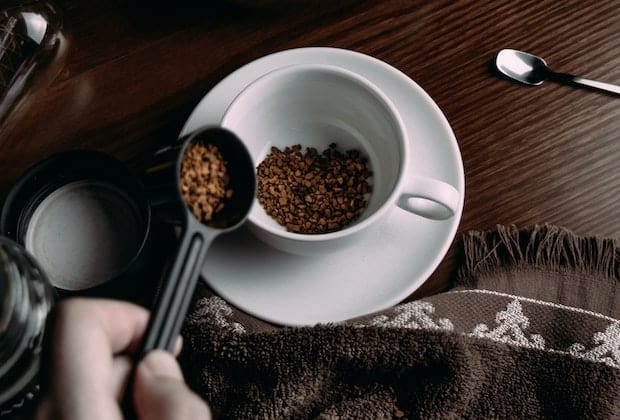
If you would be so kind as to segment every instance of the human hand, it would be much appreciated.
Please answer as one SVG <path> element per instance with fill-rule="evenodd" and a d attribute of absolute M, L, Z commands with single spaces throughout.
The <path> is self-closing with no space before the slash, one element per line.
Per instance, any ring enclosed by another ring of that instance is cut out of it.
<path fill-rule="evenodd" d="M 37 420 L 58 419 L 65 420 L 98 419 L 115 420 L 124 418 L 120 405 L 132 366 L 132 355 L 137 349 L 148 322 L 148 312 L 140 307 L 126 302 L 98 299 L 66 299 L 57 305 L 51 327 L 51 337 L 48 341 L 45 392 L 37 414 Z M 211 419 L 210 411 L 206 403 L 188 388 L 184 381 L 180 367 L 172 354 L 159 350 L 155 350 L 147 354 L 137 366 L 133 386 L 133 399 L 137 417 L 141 420 L 164 420 Z M 175 350 L 175 356 L 181 351 L 180 339 Z"/>

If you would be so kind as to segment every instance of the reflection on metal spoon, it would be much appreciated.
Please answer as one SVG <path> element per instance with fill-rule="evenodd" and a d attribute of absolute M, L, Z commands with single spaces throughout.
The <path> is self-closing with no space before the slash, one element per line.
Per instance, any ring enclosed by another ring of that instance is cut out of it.
<path fill-rule="evenodd" d="M 544 59 L 528 53 L 511 49 L 502 49 L 497 55 L 495 61 L 496 68 L 503 74 L 509 78 L 518 82 L 530 85 L 540 85 L 546 80 L 552 80 L 561 83 L 583 86 L 613 94 L 620 95 L 620 86 L 602 82 L 591 80 L 568 74 L 555 72 L 550 69 Z"/>

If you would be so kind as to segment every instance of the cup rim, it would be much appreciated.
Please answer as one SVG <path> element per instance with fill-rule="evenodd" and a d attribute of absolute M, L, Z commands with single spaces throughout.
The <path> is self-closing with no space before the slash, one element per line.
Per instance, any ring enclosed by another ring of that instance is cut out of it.
<path fill-rule="evenodd" d="M 346 226 L 339 230 L 325 233 L 299 233 L 287 231 L 284 226 L 280 226 L 276 229 L 260 221 L 253 217 L 256 205 L 262 207 L 255 196 L 254 205 L 248 216 L 248 223 L 263 231 L 284 239 L 310 243 L 327 241 L 347 237 L 365 229 L 379 220 L 391 206 L 395 204 L 398 195 L 404 181 L 404 175 L 408 167 L 409 139 L 402 116 L 391 99 L 371 81 L 355 72 L 335 65 L 315 63 L 306 63 L 304 64 L 292 64 L 270 71 L 251 82 L 238 93 L 226 109 L 220 121 L 222 126 L 234 132 L 234 128 L 227 126 L 227 122 L 235 108 L 240 103 L 244 96 L 277 78 L 302 71 L 315 71 L 328 72 L 350 80 L 373 95 L 385 108 L 392 119 L 401 149 L 399 165 L 398 179 L 387 197 L 383 202 L 373 213 L 357 223 Z"/>

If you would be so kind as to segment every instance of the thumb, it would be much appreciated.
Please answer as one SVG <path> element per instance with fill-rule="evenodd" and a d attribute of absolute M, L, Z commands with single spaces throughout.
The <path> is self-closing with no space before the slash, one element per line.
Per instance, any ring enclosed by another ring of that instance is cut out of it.
<path fill-rule="evenodd" d="M 160 350 L 153 350 L 138 364 L 134 385 L 134 402 L 138 418 L 142 420 L 174 420 L 197 419 L 211 419 L 209 407 L 202 399 L 188 388 L 184 381 L 181 370 L 176 360 L 170 353 Z"/>

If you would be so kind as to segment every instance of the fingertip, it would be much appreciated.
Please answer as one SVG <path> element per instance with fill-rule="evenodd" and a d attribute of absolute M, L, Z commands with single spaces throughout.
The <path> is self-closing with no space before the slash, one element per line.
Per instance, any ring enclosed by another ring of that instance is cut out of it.
<path fill-rule="evenodd" d="M 154 350 L 150 352 L 143 358 L 138 367 L 138 372 L 150 378 L 158 377 L 175 379 L 183 381 L 183 376 L 179 365 L 175 358 L 171 353 L 161 350 Z"/>
<path fill-rule="evenodd" d="M 212 417 L 207 403 L 185 385 L 180 367 L 173 355 L 162 350 L 153 350 L 146 355 L 137 367 L 136 378 L 134 385 L 134 403 L 139 418 L 155 418 L 167 420 L 190 419 L 208 419 Z"/>
<path fill-rule="evenodd" d="M 183 346 L 183 338 L 180 334 L 175 342 L 173 353 L 176 357 L 177 356 L 181 353 Z"/>

